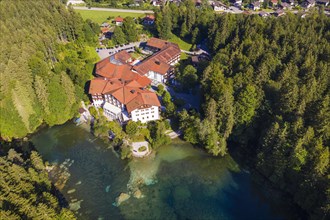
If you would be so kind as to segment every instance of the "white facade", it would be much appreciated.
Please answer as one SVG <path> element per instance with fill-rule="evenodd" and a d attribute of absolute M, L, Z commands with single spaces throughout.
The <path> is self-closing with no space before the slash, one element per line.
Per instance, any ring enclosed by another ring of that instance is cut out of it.
<path fill-rule="evenodd" d="M 111 104 L 107 102 L 106 102 L 103 107 L 104 112 L 105 116 L 111 119 L 112 120 L 119 119 L 121 115 L 121 109 L 116 106 Z"/>
<path fill-rule="evenodd" d="M 97 94 L 92 96 L 93 101 L 93 105 L 97 108 L 102 107 L 104 103 L 104 100 L 102 95 L 101 94 Z"/>
<path fill-rule="evenodd" d="M 158 73 L 153 71 L 149 71 L 147 74 L 147 77 L 152 80 L 152 83 L 155 84 L 163 83 L 165 82 L 164 79 L 164 75 Z"/>
<path fill-rule="evenodd" d="M 73 5 L 84 4 L 86 3 L 82 0 L 68 0 L 67 3 L 67 5 L 72 4 Z"/>
<path fill-rule="evenodd" d="M 143 123 L 154 120 L 158 120 L 159 118 L 159 107 L 157 106 L 153 106 L 149 108 L 140 109 L 136 109 L 131 112 L 131 117 L 132 121 L 136 121 L 134 122 L 140 121 Z"/>
<path fill-rule="evenodd" d="M 225 11 L 227 8 L 221 5 L 217 6 L 218 5 L 214 5 L 214 11 Z"/>

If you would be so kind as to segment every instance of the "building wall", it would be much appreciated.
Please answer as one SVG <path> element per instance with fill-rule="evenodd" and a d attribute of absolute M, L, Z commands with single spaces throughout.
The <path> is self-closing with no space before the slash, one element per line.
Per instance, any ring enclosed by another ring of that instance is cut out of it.
<path fill-rule="evenodd" d="M 102 107 L 104 103 L 104 99 L 102 95 L 100 94 L 94 94 L 93 96 L 92 94 L 93 105 L 97 108 Z"/>
<path fill-rule="evenodd" d="M 131 112 L 131 115 L 132 121 L 141 121 L 142 123 L 146 123 L 146 122 L 154 120 L 158 120 L 159 118 L 159 107 L 157 106 L 151 106 L 153 107 L 142 109 L 136 109 Z"/>
<path fill-rule="evenodd" d="M 147 75 L 147 77 L 153 81 L 157 82 L 158 83 L 163 83 L 164 81 L 164 76 L 158 73 L 153 71 L 149 71 Z"/>

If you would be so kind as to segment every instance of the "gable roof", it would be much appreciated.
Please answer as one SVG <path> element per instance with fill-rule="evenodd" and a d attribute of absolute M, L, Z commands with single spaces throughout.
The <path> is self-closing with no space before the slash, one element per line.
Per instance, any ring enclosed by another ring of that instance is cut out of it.
<path fill-rule="evenodd" d="M 106 81 L 102 78 L 93 78 L 95 79 L 91 80 L 89 90 L 89 94 L 102 94 L 103 91 L 105 86 L 106 86 L 107 82 L 108 81 Z"/>
<path fill-rule="evenodd" d="M 148 108 L 152 106 L 160 106 L 160 103 L 156 94 L 150 91 L 145 90 L 141 90 L 137 92 L 138 94 L 135 98 L 130 101 L 126 106 L 127 110 L 129 113 L 136 109 L 139 109 Z"/>
<path fill-rule="evenodd" d="M 130 54 L 125 50 L 123 50 L 113 55 L 115 59 L 121 61 L 122 63 L 126 63 L 132 58 Z"/>
<path fill-rule="evenodd" d="M 181 52 L 177 44 L 175 44 L 169 43 L 171 44 L 166 44 L 160 51 L 156 53 L 152 56 L 144 60 L 138 65 L 133 67 L 133 69 L 143 75 L 147 74 L 149 71 L 153 71 L 158 73 L 164 75 L 171 69 L 170 63 L 172 59 L 178 56 L 180 56 Z"/>
<path fill-rule="evenodd" d="M 152 37 L 153 38 L 151 38 L 148 40 L 146 45 L 150 47 L 154 47 L 160 49 L 161 49 L 170 42 L 161 39 Z"/>

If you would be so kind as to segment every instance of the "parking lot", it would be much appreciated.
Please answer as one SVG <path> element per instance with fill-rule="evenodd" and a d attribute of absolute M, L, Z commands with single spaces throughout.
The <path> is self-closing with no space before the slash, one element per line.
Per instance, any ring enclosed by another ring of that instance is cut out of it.
<path fill-rule="evenodd" d="M 135 47 L 140 47 L 140 45 L 144 42 L 135 42 L 131 43 L 122 45 L 118 45 L 114 47 L 108 49 L 104 48 L 97 48 L 96 51 L 101 59 L 103 59 L 111 55 L 120 51 L 125 50 L 129 52 L 133 52 L 135 51 Z"/>

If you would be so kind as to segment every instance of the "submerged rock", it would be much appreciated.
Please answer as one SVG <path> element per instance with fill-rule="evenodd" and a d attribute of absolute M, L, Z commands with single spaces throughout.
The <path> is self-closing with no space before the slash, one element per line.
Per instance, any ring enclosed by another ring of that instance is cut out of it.
<path fill-rule="evenodd" d="M 79 181 L 75 184 L 78 185 L 79 185 L 83 182 Z"/>
<path fill-rule="evenodd" d="M 111 185 L 107 185 L 109 186 L 106 186 L 105 191 L 107 194 L 110 190 Z"/>
<path fill-rule="evenodd" d="M 79 201 L 71 203 L 69 205 L 70 210 L 74 211 L 78 211 L 81 207 L 80 205 L 83 200 L 79 200 Z"/>
<path fill-rule="evenodd" d="M 144 197 L 144 196 L 141 191 L 141 189 L 140 191 L 139 189 L 135 191 L 133 195 L 135 198 L 139 199 Z"/>
<path fill-rule="evenodd" d="M 75 189 L 70 189 L 72 190 L 68 190 L 67 193 L 70 194 L 75 192 L 77 190 Z"/>
<path fill-rule="evenodd" d="M 117 197 L 116 202 L 114 205 L 117 206 L 121 206 L 119 205 L 130 198 L 130 195 L 126 193 L 122 193 L 118 196 L 120 197 Z"/>

